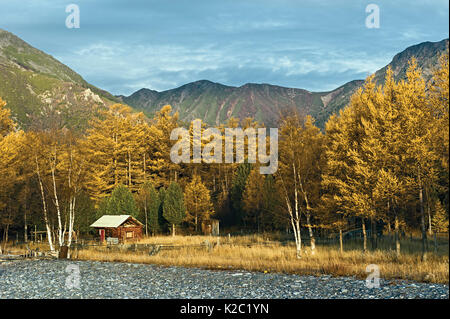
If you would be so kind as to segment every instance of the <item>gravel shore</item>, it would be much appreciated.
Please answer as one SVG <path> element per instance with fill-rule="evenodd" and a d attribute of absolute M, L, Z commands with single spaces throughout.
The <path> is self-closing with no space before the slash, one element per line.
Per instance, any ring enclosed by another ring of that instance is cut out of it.
<path fill-rule="evenodd" d="M 365 281 L 347 277 L 322 276 L 318 277 L 241 271 L 214 271 L 195 268 L 165 267 L 141 264 L 96 262 L 90 261 L 32 260 L 0 262 L 0 299 L 21 298 L 174 298 L 202 299 L 217 298 L 223 299 L 232 298 L 247 298 L 251 299 L 266 298 L 293 298 L 297 299 L 310 298 L 316 299 L 329 298 L 399 299 L 412 298 L 440 299 L 449 297 L 449 285 L 396 281 L 381 280 L 379 288 L 367 288 Z"/>

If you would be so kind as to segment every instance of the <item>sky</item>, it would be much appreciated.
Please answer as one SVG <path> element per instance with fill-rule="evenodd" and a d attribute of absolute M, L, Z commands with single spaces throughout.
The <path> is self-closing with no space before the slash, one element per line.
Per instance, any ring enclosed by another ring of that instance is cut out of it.
<path fill-rule="evenodd" d="M 315 91 L 329 91 L 354 79 L 362 79 L 389 63 L 395 54 L 412 45 L 427 41 L 438 41 L 449 37 L 449 0 L 215 0 L 19 0 L 0 0 L 0 27 L 18 36 L 33 46 L 51 55 L 70 67 L 90 83 L 117 95 L 129 95 L 143 87 L 160 91 L 174 88 L 190 82 L 204 79 L 232 86 L 240 86 L 246 83 L 266 83 Z M 80 11 L 80 28 L 66 28 L 66 6 L 76 4 Z M 368 4 L 376 4 L 379 9 L 379 28 L 368 28 L 365 21 L 372 12 L 366 13 Z"/>

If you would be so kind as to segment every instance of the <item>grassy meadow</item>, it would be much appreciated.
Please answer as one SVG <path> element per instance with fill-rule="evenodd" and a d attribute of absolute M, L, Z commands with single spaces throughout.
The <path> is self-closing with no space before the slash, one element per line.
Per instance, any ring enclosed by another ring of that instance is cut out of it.
<path fill-rule="evenodd" d="M 397 257 L 393 248 L 393 241 L 385 236 L 378 241 L 376 250 L 371 250 L 369 240 L 367 253 L 362 253 L 362 243 L 359 239 L 344 241 L 344 250 L 341 254 L 338 243 L 318 240 L 315 255 L 311 254 L 310 246 L 304 245 L 301 259 L 296 259 L 295 244 L 291 241 L 283 241 L 280 237 L 273 234 L 261 235 L 223 236 L 219 237 L 205 236 L 157 236 L 145 238 L 138 242 L 136 247 L 144 247 L 144 244 L 164 247 L 154 255 L 149 255 L 149 248 L 139 249 L 132 248 L 119 249 L 120 246 L 87 246 L 78 250 L 72 249 L 72 259 L 83 260 L 92 260 L 110 262 L 120 262 L 141 263 L 165 266 L 172 266 L 195 267 L 219 270 L 241 270 L 311 275 L 355 276 L 362 279 L 367 278 L 366 267 L 370 264 L 375 264 L 379 266 L 380 276 L 386 279 L 401 279 L 448 284 L 449 280 L 449 246 L 448 237 L 438 237 L 436 247 L 433 240 L 429 240 L 429 248 L 426 262 L 421 260 L 421 243 L 419 238 L 406 238 L 401 240 L 402 252 L 401 256 Z M 45 244 L 30 244 L 28 248 L 33 249 L 39 246 L 41 251 L 46 249 Z M 9 247 L 10 252 L 24 250 L 23 246 Z"/>
<path fill-rule="evenodd" d="M 376 250 L 371 250 L 369 241 L 367 253 L 363 253 L 361 240 L 357 239 L 345 241 L 342 254 L 337 243 L 333 242 L 322 242 L 318 239 L 315 254 L 311 254 L 310 246 L 304 245 L 301 259 L 296 258 L 294 242 L 285 240 L 275 234 L 260 235 L 224 236 L 219 237 L 205 236 L 157 236 L 147 237 L 136 243 L 138 247 L 146 245 L 164 246 L 161 250 L 153 255 L 149 255 L 149 249 L 135 249 L 131 248 L 121 249 L 117 246 L 112 248 L 105 245 L 95 246 L 87 246 L 78 250 L 72 249 L 71 259 L 84 260 L 92 260 L 110 262 L 120 262 L 141 263 L 165 266 L 172 266 L 195 267 L 219 270 L 241 270 L 309 275 L 355 276 L 362 279 L 367 278 L 366 267 L 370 264 L 376 264 L 379 268 L 381 277 L 387 279 L 402 279 L 447 284 L 449 283 L 449 244 L 448 237 L 439 237 L 435 248 L 433 239 L 429 239 L 429 250 L 426 261 L 421 260 L 421 243 L 419 237 L 401 239 L 402 252 L 401 256 L 397 257 L 393 248 L 393 240 L 386 236 L 378 240 Z M 11 253 L 19 253 L 25 250 L 25 245 L 14 245 L 10 243 L 6 249 Z M 29 243 L 27 248 L 44 251 L 48 249 L 45 243 Z"/>

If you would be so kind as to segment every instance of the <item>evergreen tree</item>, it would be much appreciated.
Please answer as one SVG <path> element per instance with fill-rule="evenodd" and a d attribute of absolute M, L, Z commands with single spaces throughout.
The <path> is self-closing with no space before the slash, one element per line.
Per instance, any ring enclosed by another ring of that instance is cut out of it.
<path fill-rule="evenodd" d="M 243 209 L 245 212 L 244 219 L 247 225 L 256 225 L 258 232 L 260 231 L 262 215 L 265 208 L 265 200 L 264 196 L 266 195 L 265 190 L 265 179 L 264 175 L 260 174 L 259 167 L 255 167 L 251 171 L 247 179 L 246 185 L 242 197 Z"/>
<path fill-rule="evenodd" d="M 127 187 L 123 185 L 118 185 L 113 191 L 110 197 L 107 202 L 106 208 L 108 215 L 130 215 L 136 218 L 139 216 L 139 212 L 137 208 L 135 200 L 131 192 Z"/>
<path fill-rule="evenodd" d="M 78 196 L 77 203 L 77 212 L 74 224 L 76 225 L 75 229 L 81 233 L 87 233 L 92 231 L 91 224 L 95 222 L 98 218 L 102 216 L 103 214 L 97 217 L 95 208 L 95 204 L 93 200 L 89 197 L 87 193 L 83 192 Z"/>
<path fill-rule="evenodd" d="M 251 171 L 251 164 L 246 162 L 240 164 L 237 169 L 234 176 L 230 194 L 233 211 L 234 215 L 234 219 L 235 223 L 240 224 L 244 223 L 244 214 L 242 198 L 250 171 Z"/>
<path fill-rule="evenodd" d="M 146 226 L 146 235 L 148 231 L 147 228 L 149 228 L 153 235 L 154 234 L 160 231 L 159 210 L 160 210 L 161 202 L 159 194 L 151 182 L 147 182 L 142 185 L 140 189 L 137 197 L 137 201 L 140 211 L 140 217 L 144 222 Z"/>
<path fill-rule="evenodd" d="M 433 230 L 435 233 L 444 232 L 448 232 L 449 230 L 449 218 L 448 214 L 443 206 L 439 200 L 436 200 L 435 205 L 435 211 L 432 220 L 432 226 Z"/>
<path fill-rule="evenodd" d="M 172 236 L 175 236 L 175 227 L 180 224 L 184 219 L 186 215 L 186 211 L 184 203 L 184 195 L 182 190 L 178 183 L 172 182 L 164 193 L 163 205 L 163 216 L 172 226 Z"/>

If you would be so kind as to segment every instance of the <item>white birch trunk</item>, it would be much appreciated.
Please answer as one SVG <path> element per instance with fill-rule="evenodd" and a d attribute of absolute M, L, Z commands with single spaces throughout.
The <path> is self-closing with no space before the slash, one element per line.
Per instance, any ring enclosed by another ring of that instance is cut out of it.
<path fill-rule="evenodd" d="M 57 193 L 56 182 L 55 173 L 55 169 L 56 163 L 54 163 L 54 166 L 52 166 L 51 170 L 53 186 L 53 192 L 56 210 L 57 212 L 58 232 L 58 239 L 59 245 L 61 248 L 64 244 L 64 236 L 62 223 L 61 218 L 61 214 L 58 197 Z"/>
<path fill-rule="evenodd" d="M 281 179 L 285 193 L 285 198 L 286 204 L 290 219 L 290 221 L 294 235 L 296 246 L 296 256 L 299 260 L 301 257 L 301 241 L 300 222 L 298 208 L 298 203 L 297 190 L 296 186 L 294 190 L 295 196 L 295 215 L 285 186 L 282 178 Z"/>
<path fill-rule="evenodd" d="M 45 222 L 48 240 L 50 249 L 53 252 L 55 250 L 53 244 L 51 228 L 49 224 L 48 214 L 47 209 L 47 207 L 45 199 L 45 195 L 41 177 L 40 172 L 40 170 L 37 157 L 35 158 L 36 162 L 36 171 L 38 178 L 43 205 L 44 222 Z"/>
<path fill-rule="evenodd" d="M 309 232 L 311 250 L 311 254 L 315 256 L 315 239 L 313 233 L 311 222 L 311 209 L 309 203 L 307 192 L 305 191 L 301 177 L 300 170 L 298 173 L 298 179 L 300 187 L 300 189 L 303 194 L 306 206 L 306 212 L 307 224 Z"/>

